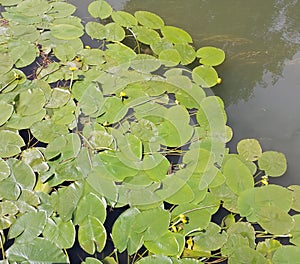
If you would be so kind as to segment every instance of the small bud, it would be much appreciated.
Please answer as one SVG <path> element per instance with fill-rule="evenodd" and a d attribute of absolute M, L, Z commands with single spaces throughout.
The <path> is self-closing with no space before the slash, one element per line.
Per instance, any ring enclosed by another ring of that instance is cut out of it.
<path fill-rule="evenodd" d="M 217 82 L 216 80 L 217 84 L 221 84 L 222 83 L 222 79 L 221 78 L 217 78 Z"/>
<path fill-rule="evenodd" d="M 87 45 L 84 47 L 87 49 L 91 49 L 91 47 Z"/>
<path fill-rule="evenodd" d="M 72 71 L 76 71 L 78 69 L 75 67 L 69 67 L 69 70 Z"/>
<path fill-rule="evenodd" d="M 177 229 L 175 225 L 172 225 L 171 228 L 174 233 L 177 233 Z"/>
<path fill-rule="evenodd" d="M 123 91 L 120 92 L 120 97 L 126 97 L 126 93 Z"/>

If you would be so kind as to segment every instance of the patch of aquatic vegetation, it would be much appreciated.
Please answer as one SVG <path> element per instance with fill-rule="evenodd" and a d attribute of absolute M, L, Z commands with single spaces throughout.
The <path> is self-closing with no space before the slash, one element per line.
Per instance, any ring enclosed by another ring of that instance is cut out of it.
<path fill-rule="evenodd" d="M 229 263 L 294 263 L 299 261 L 300 199 L 300 186 L 291 186 L 287 188 L 269 183 L 269 178 L 283 175 L 287 167 L 284 154 L 274 151 L 263 151 L 256 139 L 246 139 L 239 142 L 236 154 L 230 154 L 226 146 L 232 135 L 221 98 L 214 96 L 209 88 L 222 82 L 214 68 L 224 61 L 225 55 L 222 50 L 212 47 L 205 47 L 195 50 L 191 36 L 183 29 L 166 25 L 161 17 L 146 11 L 138 11 L 133 14 L 122 11 L 114 11 L 109 4 L 102 0 L 93 1 L 87 9 L 94 20 L 83 25 L 81 19 L 73 15 L 76 7 L 64 1 L 26 0 L 0 0 L 3 9 L 0 28 L 0 244 L 3 259 L 0 263 L 69 263 L 68 250 L 73 248 L 76 241 L 90 256 L 83 263 L 118 263 L 118 253 L 127 252 L 130 263 L 214 263 L 225 260 Z M 107 215 L 114 208 L 123 208 L 123 212 L 114 223 L 105 223 L 113 228 L 109 235 L 104 225 Z M 94 256 L 103 250 L 111 236 L 115 249 L 100 260 Z M 218 225 L 211 219 L 222 209 L 228 213 Z M 93 48 L 85 45 L 80 38 L 85 34 L 93 40 Z M 290 245 L 282 245 L 280 238 L 286 238 Z M 183 67 L 193 63 L 193 70 Z"/>

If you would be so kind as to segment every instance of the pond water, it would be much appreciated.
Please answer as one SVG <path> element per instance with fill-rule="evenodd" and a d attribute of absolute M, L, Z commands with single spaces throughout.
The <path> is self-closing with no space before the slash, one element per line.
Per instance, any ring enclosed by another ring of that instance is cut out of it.
<path fill-rule="evenodd" d="M 144 10 L 155 12 L 163 18 L 168 25 L 173 25 L 183 28 L 191 34 L 196 48 L 206 45 L 216 46 L 225 50 L 227 57 L 225 63 L 217 69 L 224 82 L 212 91 L 223 99 L 226 105 L 230 125 L 234 131 L 234 137 L 230 144 L 231 151 L 235 151 L 235 147 L 238 141 L 243 138 L 258 138 L 264 150 L 277 150 L 285 153 L 288 161 L 288 171 L 284 177 L 273 179 L 272 182 L 287 186 L 291 184 L 300 184 L 300 137 L 300 28 L 300 0 L 254 0 L 250 1 L 230 0 L 225 1 L 215 0 L 157 0 L 111 0 L 107 1 L 116 9 L 129 11 Z M 87 6 L 90 1 L 70 0 L 69 2 L 78 6 L 77 14 L 84 19 L 88 17 Z"/>

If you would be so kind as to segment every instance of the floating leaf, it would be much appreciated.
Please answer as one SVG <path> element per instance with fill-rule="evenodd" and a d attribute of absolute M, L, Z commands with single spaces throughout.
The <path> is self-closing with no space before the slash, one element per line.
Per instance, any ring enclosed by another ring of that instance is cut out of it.
<path fill-rule="evenodd" d="M 51 34 L 55 37 L 59 39 L 66 40 L 71 40 L 76 39 L 82 36 L 84 33 L 82 29 L 82 28 L 69 24 L 55 24 L 51 29 Z"/>
<path fill-rule="evenodd" d="M 31 263 L 68 263 L 67 257 L 63 254 L 62 250 L 55 245 L 55 244 L 44 238 L 38 237 L 33 240 L 29 242 L 23 243 L 15 243 L 8 249 L 6 253 L 8 258 L 10 262 L 21 262 L 25 261 Z"/>
<path fill-rule="evenodd" d="M 123 40 L 125 37 L 125 32 L 121 26 L 119 24 L 115 23 L 108 23 L 110 24 L 106 24 L 104 28 L 105 32 L 105 38 L 109 41 L 114 41 L 118 42 Z"/>
<path fill-rule="evenodd" d="M 262 150 L 260 145 L 258 141 L 255 139 L 244 139 L 238 142 L 237 149 L 238 153 L 242 156 L 248 161 L 255 161 L 259 158 L 260 158 L 262 154 Z"/>
<path fill-rule="evenodd" d="M 53 50 L 54 54 L 59 60 L 64 61 L 69 61 L 73 60 L 76 54 L 74 48 L 72 46 L 68 46 L 64 44 L 60 44 L 62 45 L 57 45 Z"/>
<path fill-rule="evenodd" d="M 143 26 L 136 26 L 132 28 L 132 30 L 136 37 L 138 41 L 139 41 L 145 44 L 150 45 L 160 40 L 160 37 L 157 31 L 154 30 Z"/>
<path fill-rule="evenodd" d="M 166 39 L 172 43 L 177 44 L 179 44 L 192 43 L 192 39 L 190 35 L 185 31 L 184 30 L 177 27 L 171 26 L 164 26 L 160 28 L 163 35 Z"/>
<path fill-rule="evenodd" d="M 178 52 L 180 56 L 181 64 L 183 65 L 187 65 L 191 63 L 195 60 L 196 56 L 196 53 L 194 49 L 191 45 L 185 44 L 175 44 L 174 47 Z"/>
<path fill-rule="evenodd" d="M 105 19 L 105 18 L 109 17 L 112 13 L 112 8 L 106 1 L 102 0 L 97 0 L 89 4 L 88 8 L 88 12 L 90 13 L 92 17 L 97 18 Z"/>
<path fill-rule="evenodd" d="M 165 65 L 169 67 L 170 67 L 178 65 L 181 59 L 180 55 L 176 49 L 165 49 L 159 53 L 159 58 L 162 62 Z"/>
<path fill-rule="evenodd" d="M 47 11 L 51 8 L 50 7 L 49 3 L 45 0 L 26 0 L 21 2 L 20 2 L 15 10 L 27 16 L 37 16 L 42 15 Z"/>
<path fill-rule="evenodd" d="M 275 185 L 267 185 L 269 186 L 264 186 L 260 188 L 253 188 L 246 190 L 239 195 L 238 202 L 238 206 L 241 216 L 246 216 L 248 221 L 254 222 L 258 220 L 258 211 L 262 208 L 266 206 L 276 207 L 277 208 L 283 210 L 288 213 L 292 205 L 292 194 L 290 191 L 283 187 Z"/>
<path fill-rule="evenodd" d="M 14 63 L 12 57 L 7 53 L 2 53 L 0 59 L 0 74 L 3 74 L 9 72 L 13 66 Z"/>
<path fill-rule="evenodd" d="M 84 260 L 86 261 L 82 261 L 81 264 L 102 264 L 104 263 L 99 260 L 95 258 L 89 257 L 88 257 Z M 110 264 L 110 262 L 107 263 L 106 261 L 105 264 Z M 106 257 L 104 260 L 105 262 Z M 115 263 L 114 261 L 113 264 Z"/>
<path fill-rule="evenodd" d="M 136 217 L 140 214 L 140 211 L 136 208 L 133 207 L 128 209 L 121 214 L 117 219 L 114 224 L 112 230 L 112 237 L 114 244 L 119 251 L 119 252 L 123 252 L 126 248 L 128 250 L 128 254 L 130 255 L 138 251 L 138 249 L 142 246 L 143 242 L 143 237 L 142 239 L 143 234 L 137 234 L 133 228 L 134 224 L 135 226 L 135 221 Z"/>
<path fill-rule="evenodd" d="M 111 16 L 112 16 L 113 21 L 120 25 L 120 26 L 127 27 L 136 26 L 137 24 L 137 20 L 134 16 L 127 12 L 123 11 L 114 11 Z"/>
<path fill-rule="evenodd" d="M 258 243 L 257 246 L 256 250 L 262 254 L 269 260 L 271 260 L 273 256 L 275 251 L 281 247 L 282 247 L 281 243 L 277 240 L 272 238 L 273 239 L 266 239 L 265 241 L 261 242 Z"/>
<path fill-rule="evenodd" d="M 50 12 L 53 17 L 57 18 L 61 18 L 66 17 L 72 14 L 76 11 L 76 6 L 73 5 L 68 3 L 62 2 L 52 2 L 51 4 L 52 8 Z"/>
<path fill-rule="evenodd" d="M 235 157 L 231 157 L 231 158 L 227 160 L 225 164 L 224 163 L 223 173 L 226 178 L 226 183 L 233 192 L 238 195 L 243 191 L 254 187 L 254 182 L 253 177 L 248 167 L 237 158 Z"/>
<path fill-rule="evenodd" d="M 258 165 L 261 170 L 264 170 L 267 175 L 272 177 L 276 177 L 280 176 L 284 174 L 287 168 L 287 164 L 286 159 L 284 154 L 279 152 L 273 151 L 267 151 L 262 154 L 262 155 L 258 160 Z"/>
<path fill-rule="evenodd" d="M 94 251 L 100 252 L 102 251 L 106 243 L 106 237 L 107 239 L 106 231 L 102 223 L 95 217 L 91 216 L 87 216 L 87 217 L 83 223 L 79 226 L 78 235 L 78 240 L 80 245 L 86 252 L 90 254 L 94 254 L 96 252 Z"/>
<path fill-rule="evenodd" d="M 276 250 L 276 251 L 273 256 L 272 261 L 274 264 L 293 263 L 300 263 L 300 247 L 293 246 L 291 245 L 286 245 L 288 246 L 284 246 Z"/>
<path fill-rule="evenodd" d="M 267 262 L 263 255 L 253 249 L 249 247 L 243 246 L 238 246 L 234 251 L 232 255 L 230 255 L 228 260 L 228 264 L 245 263 L 268 264 L 267 263 Z"/>
<path fill-rule="evenodd" d="M 46 163 L 42 154 L 38 149 L 34 148 L 30 148 L 25 150 L 22 152 L 22 160 L 28 165 L 36 172 L 43 172 L 48 170 L 49 168 L 48 164 Z"/>
<path fill-rule="evenodd" d="M 200 63 L 202 63 L 204 65 L 216 66 L 222 63 L 225 59 L 225 55 L 224 51 L 218 48 L 212 47 L 203 47 L 197 50 L 197 57 L 200 58 Z"/>
<path fill-rule="evenodd" d="M 0 157 L 4 158 L 11 157 L 20 153 L 21 151 L 21 147 L 25 146 L 25 144 L 21 136 L 14 132 L 7 130 L 0 130 Z"/>
<path fill-rule="evenodd" d="M 136 18 L 140 24 L 149 28 L 158 29 L 162 28 L 164 26 L 164 22 L 161 17 L 151 12 L 145 11 L 136 11 L 134 14 Z"/>
<path fill-rule="evenodd" d="M 146 73 L 155 71 L 156 70 L 161 66 L 161 64 L 160 60 L 157 59 L 152 56 L 145 54 L 138 54 L 131 62 L 131 67 L 137 71 L 146 72 Z"/>
<path fill-rule="evenodd" d="M 80 200 L 77 206 L 77 207 L 74 220 L 75 224 L 77 224 L 81 225 L 85 220 L 85 219 L 88 215 L 92 216 L 96 218 L 101 222 L 103 223 L 105 221 L 106 215 L 106 207 L 102 200 L 96 195 L 92 193 L 89 193 Z"/>
<path fill-rule="evenodd" d="M 300 212 L 300 186 L 298 185 L 293 185 L 288 187 L 289 190 L 292 190 L 293 201 L 292 205 L 292 209 L 296 211 Z"/>
<path fill-rule="evenodd" d="M 140 260 L 135 263 L 137 264 L 173 264 L 173 261 L 169 257 L 161 255 L 153 255 L 145 257 L 144 257 L 140 259 Z"/>
<path fill-rule="evenodd" d="M 226 232 L 221 232 L 221 227 L 213 223 L 209 223 L 208 227 L 205 230 L 205 232 L 199 234 L 194 237 L 194 243 L 202 250 L 204 250 L 213 251 L 218 249 L 221 248 L 226 241 L 227 240 L 227 236 Z"/>
<path fill-rule="evenodd" d="M 73 245 L 75 241 L 75 234 L 76 236 L 75 228 L 71 220 L 66 222 L 63 221 L 59 218 L 48 218 L 45 228 L 43 231 L 43 236 L 46 238 L 50 241 L 54 243 L 60 248 L 65 248 L 63 249 L 71 248 Z"/>
<path fill-rule="evenodd" d="M 9 165 L 1 158 L 0 159 L 0 181 L 8 177 L 10 174 L 11 173 Z"/>
<path fill-rule="evenodd" d="M 218 75 L 214 68 L 210 66 L 204 65 L 200 65 L 202 66 L 195 67 L 192 72 L 192 76 L 194 81 L 202 87 L 205 88 L 209 88 L 217 84 L 217 81 Z"/>
<path fill-rule="evenodd" d="M 9 238 L 16 238 L 17 243 L 22 243 L 29 242 L 34 239 L 38 237 L 42 232 L 46 223 L 46 214 L 44 211 L 36 212 L 32 211 L 34 212 L 28 212 L 18 218 L 17 219 L 12 225 L 9 230 L 8 234 Z"/>
<path fill-rule="evenodd" d="M 152 241 L 145 241 L 144 246 L 151 252 L 155 254 L 159 254 L 167 256 L 179 256 L 183 250 L 185 241 L 184 240 L 184 236 L 178 233 L 174 233 L 169 231 L 167 231 L 164 235 Z"/>
<path fill-rule="evenodd" d="M 0 226 L 1 230 L 8 229 L 15 220 L 15 216 L 18 212 L 19 211 L 18 208 L 13 202 L 9 201 L 4 201 L 0 202 Z"/>
<path fill-rule="evenodd" d="M 290 232 L 292 236 L 290 240 L 290 242 L 294 244 L 295 245 L 299 246 L 300 244 L 300 215 L 298 214 L 299 215 L 294 215 L 293 218 L 295 223 L 293 228 L 292 228 L 291 232 Z"/>
<path fill-rule="evenodd" d="M 1 114 L 0 119 L 0 126 L 1 126 L 6 123 L 6 122 L 11 116 L 14 110 L 14 109 L 13 105 L 9 104 L 4 101 L 0 101 L 0 110 Z"/>

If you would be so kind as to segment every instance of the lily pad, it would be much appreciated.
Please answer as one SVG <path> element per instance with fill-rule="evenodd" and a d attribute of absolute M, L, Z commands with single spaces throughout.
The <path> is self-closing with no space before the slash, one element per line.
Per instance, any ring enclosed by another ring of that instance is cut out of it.
<path fill-rule="evenodd" d="M 267 151 L 262 154 L 262 155 L 258 160 L 258 165 L 261 170 L 264 170 L 267 175 L 272 177 L 276 177 L 280 176 L 284 174 L 287 168 L 287 162 L 284 154 L 279 152 L 273 151 Z"/>
<path fill-rule="evenodd" d="M 177 27 L 171 26 L 162 26 L 161 29 L 162 34 L 166 39 L 172 43 L 177 44 L 193 43 L 192 42 L 192 37 L 184 30 Z"/>
<path fill-rule="evenodd" d="M 14 109 L 13 105 L 9 104 L 4 101 L 0 101 L 0 114 L 1 112 L 0 121 L 0 126 L 1 126 L 6 123 L 6 122 L 11 116 L 14 110 Z"/>
<path fill-rule="evenodd" d="M 197 50 L 197 57 L 200 58 L 200 63 L 202 63 L 204 65 L 216 66 L 222 63 L 225 59 L 225 55 L 224 51 L 218 48 L 212 47 L 203 47 Z"/>
<path fill-rule="evenodd" d="M 145 11 L 136 11 L 134 14 L 137 20 L 140 24 L 149 28 L 155 29 L 159 29 L 163 27 L 164 26 L 164 22 L 162 18 L 155 14 L 151 12 Z"/>
<path fill-rule="evenodd" d="M 238 142 L 237 149 L 238 153 L 242 156 L 248 161 L 255 161 L 260 158 L 262 154 L 262 150 L 260 145 L 258 141 L 255 139 L 245 139 Z"/>
<path fill-rule="evenodd" d="M 213 67 L 205 65 L 200 66 L 196 67 L 195 67 L 192 72 L 192 76 L 194 81 L 202 87 L 205 88 L 209 88 L 217 84 L 217 81 L 218 75 L 216 71 Z"/>
<path fill-rule="evenodd" d="M 16 155 L 20 153 L 21 151 L 21 147 L 25 146 L 25 142 L 24 141 L 20 135 L 14 132 L 7 130 L 0 130 L 0 157 L 3 158 L 11 157 Z"/>
<path fill-rule="evenodd" d="M 137 24 L 137 20 L 134 16 L 127 12 L 123 11 L 114 11 L 111 16 L 114 22 L 116 22 L 118 24 L 123 27 L 127 27 L 136 26 Z"/>
<path fill-rule="evenodd" d="M 99 18 L 104 19 L 109 17 L 112 13 L 112 8 L 106 1 L 102 0 L 97 0 L 89 4 L 88 8 L 88 12 L 92 15 L 91 16 L 95 18 Z"/>
<path fill-rule="evenodd" d="M 71 40 L 76 39 L 82 36 L 84 33 L 82 29 L 76 26 L 69 24 L 56 24 L 58 25 L 54 25 L 51 29 L 51 34 L 55 37 L 59 39 L 66 40 Z"/>

